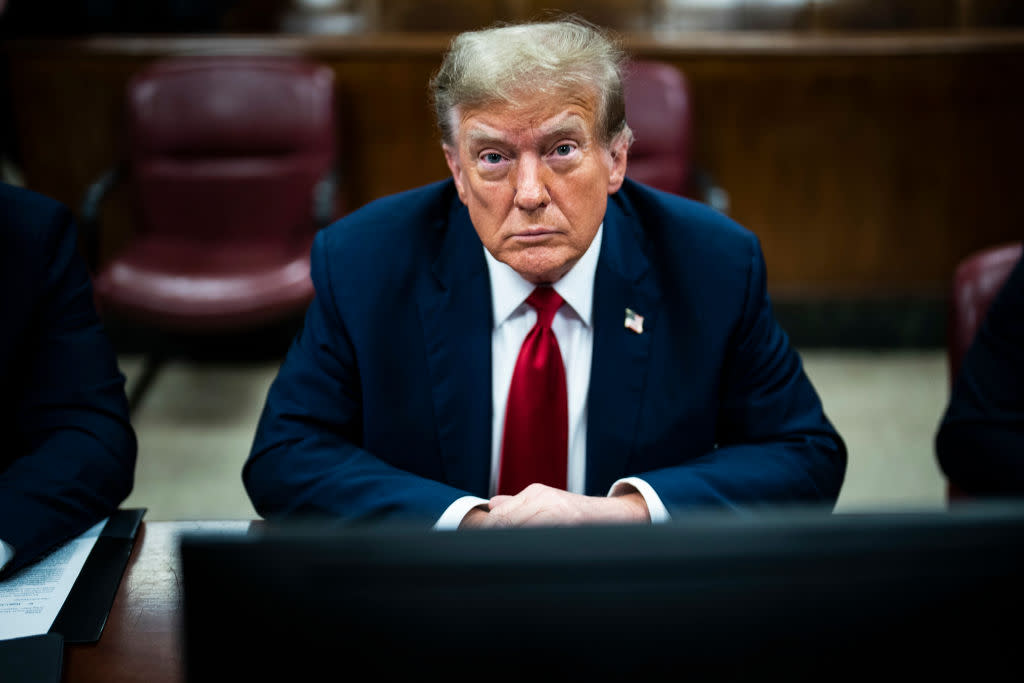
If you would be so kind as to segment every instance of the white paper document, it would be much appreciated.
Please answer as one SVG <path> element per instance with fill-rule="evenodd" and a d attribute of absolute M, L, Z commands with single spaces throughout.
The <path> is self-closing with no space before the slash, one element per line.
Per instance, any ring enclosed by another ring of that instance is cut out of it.
<path fill-rule="evenodd" d="M 0 582 L 0 640 L 47 633 L 69 594 L 88 556 L 108 519 L 104 519 L 78 537 L 72 539 L 42 559 L 22 569 L 10 577 Z"/>

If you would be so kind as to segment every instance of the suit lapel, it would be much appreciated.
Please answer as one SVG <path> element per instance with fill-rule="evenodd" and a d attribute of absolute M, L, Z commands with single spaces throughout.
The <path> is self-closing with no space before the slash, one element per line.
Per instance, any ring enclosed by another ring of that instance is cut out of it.
<path fill-rule="evenodd" d="M 482 497 L 488 496 L 491 443 L 491 344 L 492 314 L 490 284 L 481 244 L 464 207 L 455 197 L 450 208 L 441 249 L 433 267 L 434 280 L 419 291 L 419 306 L 425 340 L 425 346 L 445 481 L 453 486 Z"/>
<path fill-rule="evenodd" d="M 590 495 L 605 495 L 610 484 L 626 474 L 629 458 L 635 444 L 641 403 L 648 370 L 650 349 L 661 306 L 660 297 L 642 247 L 643 234 L 637 220 L 623 204 L 619 194 L 610 199 L 604 225 L 604 234 L 595 280 L 593 312 L 594 338 L 590 383 L 588 395 L 586 493 Z M 626 308 L 643 317 L 641 334 L 625 327 Z"/>

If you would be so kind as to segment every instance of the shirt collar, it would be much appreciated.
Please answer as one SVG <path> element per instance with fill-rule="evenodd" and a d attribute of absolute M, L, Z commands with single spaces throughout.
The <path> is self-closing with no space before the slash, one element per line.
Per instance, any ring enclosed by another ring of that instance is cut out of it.
<path fill-rule="evenodd" d="M 589 247 L 577 263 L 558 281 L 553 286 L 556 291 L 576 313 L 585 325 L 591 326 L 593 291 L 597 264 L 603 233 L 603 222 L 599 227 Z M 517 273 L 510 267 L 494 258 L 485 247 L 484 252 L 490 277 L 494 325 L 496 329 L 514 313 L 536 287 Z"/>

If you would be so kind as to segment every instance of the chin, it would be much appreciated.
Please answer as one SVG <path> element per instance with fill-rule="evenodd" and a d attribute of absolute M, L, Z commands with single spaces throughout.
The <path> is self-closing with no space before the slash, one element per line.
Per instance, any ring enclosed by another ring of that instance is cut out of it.
<path fill-rule="evenodd" d="M 546 285 L 556 283 L 570 268 L 563 266 L 549 268 L 514 268 L 523 278 L 536 285 Z"/>
<path fill-rule="evenodd" d="M 564 250 L 547 248 L 539 246 L 518 251 L 510 256 L 507 260 L 501 259 L 521 276 L 525 279 L 535 284 L 550 284 L 555 282 L 570 270 L 571 266 L 578 258 L 567 258 Z"/>

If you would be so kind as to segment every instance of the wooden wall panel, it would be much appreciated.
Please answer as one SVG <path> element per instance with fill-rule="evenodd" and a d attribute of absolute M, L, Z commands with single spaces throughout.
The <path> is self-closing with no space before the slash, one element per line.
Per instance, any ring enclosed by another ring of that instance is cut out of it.
<path fill-rule="evenodd" d="M 447 172 L 427 95 L 427 82 L 440 63 L 435 57 L 397 58 L 385 56 L 368 62 L 364 60 L 333 59 L 328 62 L 337 73 L 339 101 L 349 114 L 348 126 L 342 131 L 342 162 L 352 195 L 351 206 L 355 207 L 373 199 L 446 177 Z"/>
<path fill-rule="evenodd" d="M 1024 208 L 1012 200 L 1021 175 L 1015 168 L 1024 157 L 1024 135 L 1018 122 L 1024 120 L 1024 92 L 1009 85 L 1024 80 L 1024 61 L 1017 55 L 955 56 L 915 55 L 898 58 L 879 56 L 799 58 L 775 56 L 751 60 L 698 58 L 672 59 L 691 79 L 695 100 L 698 155 L 732 196 L 732 215 L 762 236 L 775 284 L 785 288 L 865 293 L 890 290 L 895 284 L 904 290 L 928 290 L 943 284 L 957 259 L 973 248 L 1024 234 Z"/>
<path fill-rule="evenodd" d="M 964 0 L 906 0 L 881 2 L 869 0 L 817 0 L 808 4 L 813 8 L 813 27 L 826 30 L 905 30 L 947 28 L 956 26 L 959 20 L 959 9 Z"/>
<path fill-rule="evenodd" d="M 118 162 L 124 144 L 121 94 L 128 79 L 148 59 L 129 57 L 112 59 L 81 54 L 50 54 L 42 52 L 24 60 L 9 58 L 10 103 L 13 110 L 20 166 L 26 186 L 60 200 L 77 212 L 89 184 Z M 119 188 L 105 205 L 104 255 L 116 247 L 130 230 L 130 199 L 127 192 Z"/>

